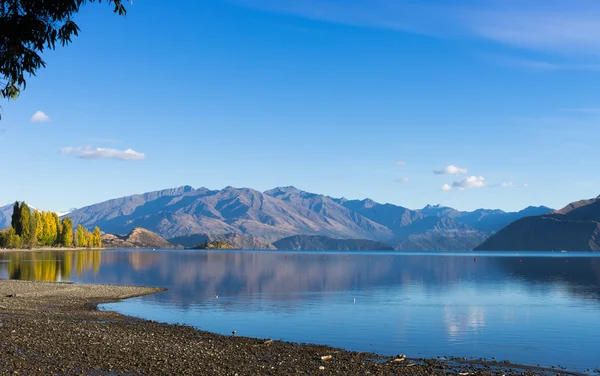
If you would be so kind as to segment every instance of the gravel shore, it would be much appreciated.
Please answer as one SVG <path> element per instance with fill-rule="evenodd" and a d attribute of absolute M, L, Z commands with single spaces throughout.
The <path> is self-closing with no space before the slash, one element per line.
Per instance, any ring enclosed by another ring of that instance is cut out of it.
<path fill-rule="evenodd" d="M 471 362 L 407 359 L 400 357 L 384 357 L 373 354 L 353 352 L 323 346 L 298 344 L 276 341 L 220 335 L 199 331 L 187 326 L 170 325 L 123 316 L 113 312 L 97 311 L 97 304 L 160 292 L 155 288 L 0 280 L 0 374 L 37 375 L 285 375 L 493 375 L 575 374 L 543 369 L 485 362 Z"/>

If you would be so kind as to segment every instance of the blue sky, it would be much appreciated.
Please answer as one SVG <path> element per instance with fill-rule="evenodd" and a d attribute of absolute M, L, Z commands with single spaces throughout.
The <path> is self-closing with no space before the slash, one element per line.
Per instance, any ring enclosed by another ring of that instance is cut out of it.
<path fill-rule="evenodd" d="M 415 1 L 357 0 L 223 0 L 172 2 L 161 0 L 140 0 L 128 5 L 127 17 L 114 16 L 108 4 L 87 4 L 76 19 L 82 31 L 70 46 L 43 54 L 48 66 L 28 81 L 28 87 L 17 101 L 3 102 L 0 124 L 0 157 L 4 161 L 0 204 L 20 199 L 47 210 L 63 210 L 126 195 L 188 184 L 216 189 L 231 185 L 261 190 L 288 185 L 337 197 L 374 199 L 414 208 L 437 203 L 462 209 L 489 208 L 517 210 L 530 205 L 562 206 L 576 200 L 600 195 L 596 150 L 600 133 L 600 3 L 590 0 L 501 0 Z"/>

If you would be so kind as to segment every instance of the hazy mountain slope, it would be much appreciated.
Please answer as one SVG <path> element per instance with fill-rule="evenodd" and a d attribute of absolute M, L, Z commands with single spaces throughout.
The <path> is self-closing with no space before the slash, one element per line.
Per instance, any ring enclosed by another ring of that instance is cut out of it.
<path fill-rule="evenodd" d="M 580 251 L 600 251 L 600 197 L 595 199 L 579 201 L 571 204 L 560 210 L 545 215 L 522 218 L 510 224 L 476 248 L 476 250 L 557 250 Z"/>
<path fill-rule="evenodd" d="M 426 216 L 446 217 L 453 219 L 462 215 L 463 213 L 453 208 L 440 205 L 428 205 L 423 208 L 417 211 L 422 214 Z"/>
<path fill-rule="evenodd" d="M 315 226 L 323 228 L 326 231 L 321 231 L 314 233 L 317 234 L 342 238 L 360 238 L 378 240 L 387 240 L 393 238 L 393 232 L 388 228 L 344 207 L 330 198 L 323 195 L 310 193 L 299 190 L 294 187 L 284 187 L 282 188 L 277 188 L 265 192 L 265 195 L 275 198 L 284 202 L 290 207 L 297 211 L 300 215 L 310 220 Z"/>
<path fill-rule="evenodd" d="M 393 250 L 393 248 L 386 244 L 379 242 L 361 239 L 335 239 L 322 236 L 300 235 L 282 239 L 272 244 L 279 250 L 351 250 L 359 251 L 364 250 Z"/>
<path fill-rule="evenodd" d="M 424 208 L 416 211 L 423 215 L 454 219 L 457 223 L 466 225 L 485 234 L 490 235 L 498 231 L 509 224 L 519 219 L 527 216 L 540 215 L 550 213 L 553 209 L 544 206 L 536 207 L 531 206 L 518 212 L 506 212 L 502 210 L 494 209 L 478 209 L 470 212 L 466 211 L 459 211 L 455 209 L 438 205 L 429 205 Z"/>
<path fill-rule="evenodd" d="M 300 191 L 280 197 L 262 193 L 248 188 L 239 189 L 228 187 L 219 191 L 213 191 L 203 188 L 196 190 L 187 186 L 178 188 L 126 197 L 101 203 L 76 210 L 69 215 L 76 224 L 80 223 L 87 227 L 98 225 L 106 232 L 115 233 L 125 233 L 136 227 L 147 228 L 169 238 L 177 236 L 201 233 L 217 234 L 238 233 L 259 237 L 269 242 L 296 234 L 316 234 L 340 237 L 382 239 L 389 239 L 394 236 L 389 229 L 345 208 L 322 195 L 310 195 Z"/>
<path fill-rule="evenodd" d="M 494 210 L 480 209 L 473 212 L 464 212 L 463 214 L 456 218 L 457 221 L 487 234 L 488 235 L 492 235 L 514 221 L 529 216 L 543 215 L 552 212 L 552 209 L 544 206 L 536 207 L 531 206 L 518 212 L 505 212 L 501 210 Z"/>
<path fill-rule="evenodd" d="M 397 233 L 395 248 L 401 250 L 463 250 L 472 249 L 483 242 L 487 237 L 485 234 L 464 224 L 459 223 L 454 219 L 446 217 L 426 217 L 412 223 L 411 225 L 401 228 Z"/>
<path fill-rule="evenodd" d="M 73 211 L 70 216 L 76 224 L 80 223 L 87 227 L 98 225 L 104 232 L 125 234 L 137 227 L 146 228 L 168 238 L 198 234 L 222 235 L 227 234 L 238 234 L 251 238 L 225 239 L 240 248 L 255 247 L 264 247 L 280 239 L 296 235 L 318 235 L 334 238 L 375 240 L 403 249 L 462 249 L 474 247 L 513 220 L 539 210 L 550 210 L 530 208 L 517 213 L 506 213 L 500 210 L 481 209 L 473 212 L 463 212 L 447 207 L 430 205 L 420 210 L 413 210 L 390 204 L 380 204 L 371 200 L 356 200 L 338 199 L 303 191 L 293 187 L 280 187 L 262 193 L 252 189 L 227 187 L 221 190 L 195 189 L 189 186 L 176 188 L 125 197 L 93 205 Z"/>
<path fill-rule="evenodd" d="M 10 227 L 12 219 L 12 217 L 14 202 L 13 204 L 9 204 L 5 206 L 0 207 L 0 230 Z"/>
<path fill-rule="evenodd" d="M 369 199 L 363 200 L 347 200 L 343 202 L 343 206 L 375 222 L 385 226 L 393 231 L 398 228 L 410 225 L 415 221 L 426 217 L 426 215 L 420 213 L 403 207 L 390 204 L 381 204 Z"/>

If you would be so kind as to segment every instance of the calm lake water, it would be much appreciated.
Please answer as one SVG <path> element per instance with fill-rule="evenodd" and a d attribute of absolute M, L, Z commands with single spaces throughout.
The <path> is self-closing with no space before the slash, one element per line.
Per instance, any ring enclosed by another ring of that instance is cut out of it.
<path fill-rule="evenodd" d="M 191 324 L 203 330 L 227 334 L 236 329 L 237 335 L 326 344 L 361 351 L 369 351 L 392 355 L 402 353 L 412 357 L 458 356 L 482 357 L 543 366 L 559 365 L 576 370 L 600 367 L 600 255 L 580 253 L 392 253 L 280 252 L 137 251 L 0 253 L 0 278 L 66 280 L 84 283 L 99 283 L 167 287 L 167 292 L 103 306 L 122 313 L 165 322 Z"/>

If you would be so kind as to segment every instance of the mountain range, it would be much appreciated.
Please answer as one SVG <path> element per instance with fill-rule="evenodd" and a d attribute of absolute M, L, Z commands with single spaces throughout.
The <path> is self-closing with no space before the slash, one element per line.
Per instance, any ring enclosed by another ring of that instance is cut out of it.
<path fill-rule="evenodd" d="M 537 216 L 522 218 L 510 224 L 478 246 L 475 250 L 505 250 L 509 251 L 528 250 L 550 251 L 554 250 L 577 251 L 600 251 L 600 196 L 593 199 L 577 201 L 568 205 L 564 208 L 551 213 Z"/>
<path fill-rule="evenodd" d="M 4 229 L 10 227 L 11 223 L 14 204 L 15 203 L 11 204 L 10 204 L 3 206 L 0 207 L 0 229 Z"/>
<path fill-rule="evenodd" d="M 509 213 L 499 210 L 480 209 L 472 212 L 466 212 L 447 207 L 429 205 L 422 209 L 414 210 L 391 204 L 381 204 L 369 199 L 361 200 L 350 200 L 306 192 L 293 187 L 281 187 L 262 192 L 247 188 L 227 187 L 221 190 L 195 189 L 188 186 L 129 196 L 111 200 L 74 210 L 69 215 L 75 224 L 81 224 L 89 228 L 98 225 L 105 233 L 126 234 L 135 228 L 141 227 L 157 233 L 167 239 L 197 235 L 234 239 L 268 249 L 269 245 L 281 239 L 297 235 L 317 235 L 337 239 L 362 239 L 382 242 L 397 249 L 424 250 L 459 250 L 472 249 L 511 222 L 524 217 L 550 213 L 552 209 L 545 207 L 530 207 L 518 212 Z"/>

